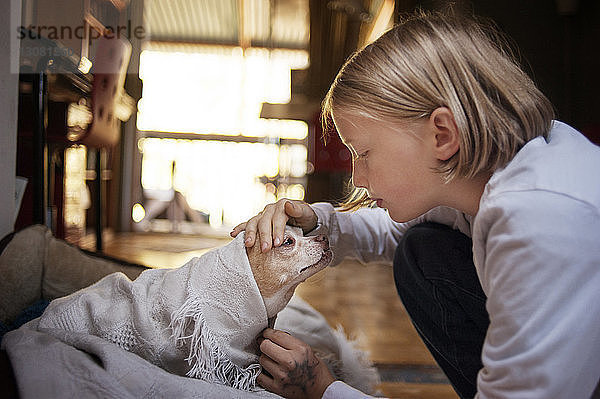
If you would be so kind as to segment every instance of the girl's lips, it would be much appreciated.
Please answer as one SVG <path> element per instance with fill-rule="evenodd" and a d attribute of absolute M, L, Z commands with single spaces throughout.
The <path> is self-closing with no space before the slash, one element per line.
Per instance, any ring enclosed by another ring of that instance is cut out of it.
<path fill-rule="evenodd" d="M 383 201 L 383 199 L 373 197 L 369 197 L 369 200 L 375 202 L 377 206 L 378 207 L 382 207 Z"/>

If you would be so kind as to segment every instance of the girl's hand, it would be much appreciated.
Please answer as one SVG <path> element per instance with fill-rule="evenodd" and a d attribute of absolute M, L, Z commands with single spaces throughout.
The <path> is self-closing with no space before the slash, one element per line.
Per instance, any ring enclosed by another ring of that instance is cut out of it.
<path fill-rule="evenodd" d="M 304 233 L 311 231 L 317 226 L 317 215 L 313 210 L 306 202 L 297 200 L 281 199 L 275 203 L 267 205 L 262 212 L 245 222 L 240 224 L 234 228 L 230 234 L 234 238 L 242 231 L 246 230 L 245 244 L 248 248 L 254 246 L 257 234 L 260 236 L 261 248 L 263 252 L 270 250 L 272 246 L 279 246 L 283 241 L 283 237 L 286 223 L 288 224 L 302 228 Z"/>
<path fill-rule="evenodd" d="M 264 370 L 258 377 L 257 382 L 264 388 L 286 398 L 321 398 L 327 387 L 335 380 L 326 365 L 314 355 L 310 346 L 282 331 L 267 328 L 263 332 L 264 339 L 260 344 L 261 355 L 259 361 Z M 270 375 L 264 374 L 266 370 Z"/>

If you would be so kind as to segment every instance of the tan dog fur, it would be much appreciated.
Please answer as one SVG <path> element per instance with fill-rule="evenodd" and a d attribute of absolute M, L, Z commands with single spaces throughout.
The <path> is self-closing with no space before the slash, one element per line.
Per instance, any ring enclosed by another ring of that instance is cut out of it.
<path fill-rule="evenodd" d="M 322 270 L 329 264 L 332 258 L 332 254 L 327 237 L 323 235 L 304 237 L 300 228 L 287 226 L 283 240 L 281 245 L 263 253 L 260 248 L 260 240 L 257 239 L 254 246 L 246 249 L 250 265 L 259 289 L 264 300 L 268 317 L 272 318 L 287 305 L 298 285 L 309 277 Z"/>

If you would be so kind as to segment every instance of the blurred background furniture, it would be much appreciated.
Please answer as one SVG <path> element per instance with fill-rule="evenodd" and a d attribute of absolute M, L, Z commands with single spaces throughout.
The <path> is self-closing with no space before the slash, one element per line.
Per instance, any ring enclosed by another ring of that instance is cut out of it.
<path fill-rule="evenodd" d="M 132 45 L 103 25 L 114 24 L 125 9 L 125 3 L 118 1 L 85 1 L 80 3 L 82 10 L 61 10 L 61 6 L 45 2 L 36 3 L 40 8 L 37 14 L 54 22 L 54 26 L 65 26 L 63 18 L 81 17 L 79 24 L 84 32 L 79 42 L 67 43 L 45 37 L 33 25 L 31 30 L 22 29 L 17 152 L 17 175 L 28 178 L 30 182 L 25 192 L 20 213 L 15 224 L 16 231 L 31 224 L 43 224 L 51 228 L 55 235 L 62 238 L 69 237 L 69 228 L 65 213 L 65 178 L 76 171 L 66 169 L 65 151 L 75 143 L 82 144 L 87 160 L 78 174 L 86 180 L 95 182 L 80 193 L 85 196 L 92 192 L 97 249 L 102 250 L 102 230 L 104 222 L 105 182 L 111 179 L 111 170 L 108 166 L 121 135 L 121 122 L 128 120 L 135 107 L 135 102 L 123 90 Z M 85 231 L 85 220 L 81 221 L 83 233 L 71 237 L 75 243 Z"/>

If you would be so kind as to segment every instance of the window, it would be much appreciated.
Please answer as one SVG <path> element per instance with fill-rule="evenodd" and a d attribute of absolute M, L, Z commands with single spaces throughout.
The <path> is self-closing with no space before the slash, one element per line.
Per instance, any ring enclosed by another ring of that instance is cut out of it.
<path fill-rule="evenodd" d="M 137 145 L 142 154 L 142 185 L 146 196 L 161 191 L 175 190 L 182 193 L 191 207 L 208 214 L 211 226 L 232 226 L 254 215 L 268 203 L 282 197 L 302 199 L 304 195 L 307 158 L 306 141 L 308 126 L 302 121 L 259 119 L 262 102 L 285 103 L 290 101 L 290 70 L 305 68 L 308 63 L 308 53 L 302 50 L 272 50 L 253 48 L 243 50 L 237 47 L 177 44 L 171 45 L 150 43 L 141 55 L 140 74 L 143 81 L 143 95 L 139 104 L 138 127 L 141 138 Z"/>

